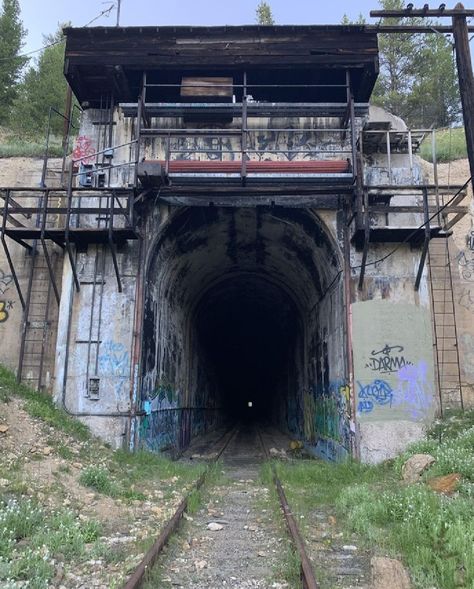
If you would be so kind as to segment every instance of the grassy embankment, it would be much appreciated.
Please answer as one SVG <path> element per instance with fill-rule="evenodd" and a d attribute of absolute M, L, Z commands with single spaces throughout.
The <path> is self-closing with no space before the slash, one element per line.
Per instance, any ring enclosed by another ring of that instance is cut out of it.
<path fill-rule="evenodd" d="M 460 589 L 473 589 L 474 582 L 474 411 L 463 414 L 455 414 L 436 425 L 430 432 L 427 440 L 416 444 L 395 460 L 379 466 L 366 466 L 353 462 L 337 465 L 319 462 L 278 463 L 278 470 L 294 512 L 302 516 L 303 530 L 312 510 L 320 506 L 335 506 L 338 524 L 342 527 L 348 543 L 357 542 L 360 547 L 373 549 L 375 555 L 389 555 L 401 559 L 408 568 L 415 588 Z M 407 484 L 401 481 L 401 466 L 414 453 L 430 453 L 437 461 L 423 476 L 419 483 Z M 455 494 L 449 496 L 437 493 L 425 483 L 430 478 L 459 472 L 461 479 Z"/>
<path fill-rule="evenodd" d="M 28 137 L 19 135 L 4 128 L 0 128 L 0 158 L 27 157 L 35 158 L 44 156 L 46 137 L 44 136 Z M 49 152 L 50 157 L 62 157 L 63 153 L 62 142 L 62 137 L 50 137 Z"/>
<path fill-rule="evenodd" d="M 436 153 L 437 161 L 441 163 L 462 159 L 467 157 L 467 151 L 465 135 L 463 127 L 448 129 L 440 129 L 436 131 Z M 428 134 L 420 149 L 420 156 L 427 161 L 432 161 L 432 143 L 431 134 Z"/>
<path fill-rule="evenodd" d="M 2 447 L 0 458 L 0 587 L 10 589 L 22 586 L 32 589 L 46 589 L 58 577 L 65 577 L 67 586 L 75 586 L 67 574 L 72 574 L 86 583 L 89 574 L 97 575 L 101 582 L 109 587 L 121 586 L 124 578 L 137 563 L 179 501 L 184 491 L 199 475 L 203 467 L 178 464 L 157 455 L 142 451 L 134 454 L 123 451 L 113 451 L 92 436 L 85 426 L 54 406 L 50 397 L 33 391 L 17 383 L 12 373 L 0 367 L 0 441 Z M 12 423 L 11 416 L 14 411 L 23 420 L 21 424 Z M 32 439 L 42 447 L 32 449 Z M 117 535 L 123 539 L 123 543 L 115 543 Z M 21 433 L 13 431 L 21 427 Z"/>

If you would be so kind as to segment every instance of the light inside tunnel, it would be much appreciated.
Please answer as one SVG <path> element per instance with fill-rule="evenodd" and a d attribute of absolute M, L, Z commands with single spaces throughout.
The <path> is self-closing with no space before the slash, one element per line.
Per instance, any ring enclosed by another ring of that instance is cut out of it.
<path fill-rule="evenodd" d="M 147 446 L 157 450 L 171 446 L 185 447 L 193 437 L 230 421 L 257 420 L 272 423 L 296 437 L 315 444 L 325 436 L 344 444 L 339 399 L 334 397 L 335 387 L 344 381 L 344 298 L 339 245 L 321 219 L 309 211 L 279 207 L 233 208 L 197 207 L 175 211 L 160 229 L 148 263 L 145 299 L 142 347 L 142 400 L 151 403 L 152 412 L 141 432 Z"/>

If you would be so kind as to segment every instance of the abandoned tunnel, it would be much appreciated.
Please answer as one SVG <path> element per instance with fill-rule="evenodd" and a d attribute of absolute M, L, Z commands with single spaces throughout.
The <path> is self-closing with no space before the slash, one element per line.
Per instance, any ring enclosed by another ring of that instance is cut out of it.
<path fill-rule="evenodd" d="M 143 396 L 147 412 L 141 438 L 153 449 L 186 446 L 194 436 L 229 422 L 254 420 L 275 425 L 282 430 L 316 445 L 318 441 L 330 439 L 345 448 L 345 417 L 333 389 L 345 381 L 344 343 L 345 339 L 341 250 L 322 219 L 309 211 L 281 207 L 233 208 L 181 208 L 161 223 L 148 257 L 143 328 Z"/>

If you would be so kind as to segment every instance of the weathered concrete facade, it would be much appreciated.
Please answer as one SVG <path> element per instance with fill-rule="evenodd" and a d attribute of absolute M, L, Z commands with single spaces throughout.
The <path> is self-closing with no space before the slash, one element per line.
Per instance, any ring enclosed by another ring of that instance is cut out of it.
<path fill-rule="evenodd" d="M 156 450 L 184 448 L 194 436 L 236 419 L 266 419 L 305 443 L 309 451 L 334 461 L 353 455 L 371 463 L 393 456 L 419 437 L 441 407 L 433 347 L 433 310 L 428 266 L 420 267 L 421 243 L 380 241 L 365 249 L 354 236 L 353 204 L 344 193 L 305 190 L 297 199 L 282 189 L 282 177 L 270 179 L 247 195 L 229 201 L 224 181 L 199 202 L 166 195 L 166 185 L 136 192 L 135 220 L 138 239 L 125 240 L 112 249 L 106 242 L 74 248 L 73 259 L 54 245 L 55 256 L 62 260 L 56 351 L 49 359 L 54 378 L 43 385 L 53 390 L 58 404 L 90 425 L 93 431 L 115 446 L 144 446 Z M 356 150 L 356 142 L 370 123 L 406 133 L 402 121 L 378 110 L 354 115 L 352 128 L 355 138 L 340 130 L 340 116 L 266 116 L 250 119 L 247 130 L 249 161 L 298 162 L 311 160 L 313 151 L 322 162 L 333 162 L 338 152 Z M 376 149 L 358 152 L 359 177 L 367 195 L 373 186 L 389 186 L 391 202 L 402 211 L 370 214 L 370 228 L 416 230 L 423 222 L 418 187 L 427 183 L 425 171 L 409 150 L 393 152 Z M 128 106 L 114 105 L 112 109 L 86 108 L 73 157 L 79 163 L 97 162 L 96 152 L 113 147 L 105 168 L 107 188 L 130 190 L 136 179 L 134 136 L 137 123 Z M 150 128 L 161 128 L 161 135 L 143 138 L 139 160 L 164 162 L 173 148 L 175 161 L 233 162 L 242 147 L 234 136 L 243 123 L 236 116 L 224 123 L 201 123 L 201 128 L 222 127 L 228 135 L 207 137 L 188 136 L 189 123 L 184 116 L 151 117 Z M 21 340 L 11 322 L 0 325 L 13 339 L 3 338 L 5 362 L 14 368 Z M 19 245 L 11 251 L 22 286 L 27 281 L 30 261 Z M 107 217 L 86 212 L 77 223 L 86 228 L 106 226 Z M 465 319 L 459 338 L 460 349 L 468 355 L 474 332 Z M 456 303 L 469 311 L 469 277 L 464 277 Z M 469 274 L 470 254 L 457 257 L 461 273 Z M 463 367 L 463 387 L 473 387 L 473 377 L 468 365 Z M 4 270 L 4 281 L 16 306 L 9 270 Z M 78 197 L 86 208 L 97 197 L 92 194 Z M 301 181 L 289 173 L 284 186 Z M 166 133 L 176 135 L 171 149 Z M 82 181 L 79 169 L 75 182 Z M 418 271 L 419 285 L 413 288 Z"/>

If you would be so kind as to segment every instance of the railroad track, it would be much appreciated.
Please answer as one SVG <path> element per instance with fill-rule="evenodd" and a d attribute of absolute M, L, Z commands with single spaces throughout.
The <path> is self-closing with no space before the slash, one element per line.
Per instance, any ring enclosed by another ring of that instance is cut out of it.
<path fill-rule="evenodd" d="M 239 433 L 239 429 L 234 427 L 215 444 L 220 443 L 218 449 L 212 452 L 214 460 L 196 482 L 189 493 L 181 502 L 173 515 L 124 586 L 123 589 L 138 589 L 142 586 L 160 554 L 172 536 L 177 530 L 187 508 L 190 495 L 203 486 L 210 471 L 212 465 L 227 452 L 229 453 L 228 461 L 243 465 L 249 448 L 243 450 L 235 441 Z M 272 463 L 272 476 L 282 512 L 284 516 L 288 533 L 301 564 L 301 589 L 319 589 L 312 567 L 311 563 L 306 551 L 305 544 L 289 505 L 275 468 Z M 255 442 L 260 445 L 261 449 L 260 457 L 269 460 L 270 456 L 261 431 L 257 429 L 255 433 Z M 251 453 L 259 453 L 254 445 Z M 234 444 L 233 452 L 229 452 L 229 447 Z"/>

